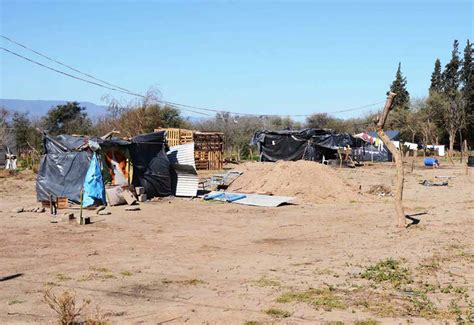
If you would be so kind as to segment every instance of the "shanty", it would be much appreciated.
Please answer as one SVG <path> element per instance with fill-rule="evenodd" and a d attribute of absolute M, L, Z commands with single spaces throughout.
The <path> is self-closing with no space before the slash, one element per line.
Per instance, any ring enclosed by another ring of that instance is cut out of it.
<path fill-rule="evenodd" d="M 0 324 L 110 325 L 115 324 L 227 324 L 250 325 L 277 324 L 474 324 L 474 89 L 471 2 L 400 3 L 260 2 L 40 2 L 27 0 L 2 2 L 0 81 Z"/>

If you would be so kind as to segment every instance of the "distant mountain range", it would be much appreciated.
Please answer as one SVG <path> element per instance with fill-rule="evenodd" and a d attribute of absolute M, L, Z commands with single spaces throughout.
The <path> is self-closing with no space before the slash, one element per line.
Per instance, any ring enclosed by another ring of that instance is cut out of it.
<path fill-rule="evenodd" d="M 38 117 L 43 116 L 47 113 L 49 109 L 58 105 L 62 105 L 68 102 L 63 100 L 32 100 L 10 99 L 0 99 L 0 107 L 2 107 L 12 111 L 23 112 L 28 112 L 30 116 Z M 89 102 L 76 101 L 80 103 L 80 106 L 85 107 L 87 112 L 90 117 L 96 117 L 102 115 L 106 113 L 106 106 L 102 106 Z"/>
<path fill-rule="evenodd" d="M 0 98 L 0 108 L 4 108 L 12 111 L 29 113 L 29 116 L 34 117 L 40 117 L 46 115 L 49 109 L 58 105 L 62 105 L 67 103 L 69 101 L 59 100 L 32 100 L 10 99 L 4 99 Z M 81 107 L 86 107 L 86 111 L 89 117 L 94 118 L 98 117 L 107 113 L 107 107 L 84 101 L 78 101 Z M 192 122 L 197 122 L 207 119 L 204 117 L 181 115 L 186 119 Z"/>

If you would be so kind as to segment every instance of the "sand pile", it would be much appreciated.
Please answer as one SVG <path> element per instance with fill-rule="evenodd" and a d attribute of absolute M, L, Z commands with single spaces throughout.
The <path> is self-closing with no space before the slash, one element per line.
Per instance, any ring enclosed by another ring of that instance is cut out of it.
<path fill-rule="evenodd" d="M 346 202 L 357 199 L 357 192 L 353 189 L 351 185 L 342 180 L 331 167 L 317 163 L 308 161 L 300 161 L 292 162 L 281 161 L 274 163 L 249 162 L 238 166 L 234 169 L 244 173 L 230 185 L 229 190 L 244 193 L 268 194 L 282 196 L 293 196 L 297 198 L 299 202 L 315 203 L 334 202 Z"/>

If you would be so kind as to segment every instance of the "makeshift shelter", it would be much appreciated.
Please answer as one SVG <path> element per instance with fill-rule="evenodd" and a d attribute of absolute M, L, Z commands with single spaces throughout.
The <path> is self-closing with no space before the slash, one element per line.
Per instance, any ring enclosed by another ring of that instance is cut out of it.
<path fill-rule="evenodd" d="M 148 198 L 152 198 L 156 196 L 167 196 L 172 194 L 171 189 L 170 164 L 165 152 L 166 148 L 165 143 L 164 132 L 155 132 L 136 136 L 130 141 L 115 138 L 105 139 L 80 136 L 60 135 L 55 137 L 44 134 L 43 142 L 45 153 L 41 159 L 36 183 L 37 197 L 39 201 L 49 200 L 50 195 L 54 197 L 67 197 L 71 202 L 80 203 L 80 191 L 86 187 L 87 176 L 90 167 L 94 152 L 97 151 L 97 167 L 101 167 L 102 173 L 106 179 L 100 178 L 102 184 L 107 181 L 114 185 L 127 185 L 131 183 L 136 186 L 144 187 Z M 96 192 L 99 177 L 94 173 L 91 181 Z M 120 158 L 114 154 L 118 149 L 128 154 Z M 128 179 L 124 184 L 124 177 Z"/>
<path fill-rule="evenodd" d="M 357 140 L 349 134 L 345 133 L 340 134 L 332 132 L 332 130 L 318 129 L 305 129 L 303 130 L 289 130 L 273 131 L 265 130 L 256 132 L 251 141 L 251 145 L 257 145 L 260 156 L 260 161 L 276 161 L 280 160 L 293 161 L 300 160 L 321 161 L 323 156 L 327 159 L 336 158 L 338 148 L 357 145 Z"/>
<path fill-rule="evenodd" d="M 383 143 L 378 137 L 376 132 L 364 132 L 359 134 L 354 135 L 354 137 L 363 141 L 361 145 L 357 147 L 354 151 L 354 155 L 358 161 L 392 161 L 392 155 L 387 148 Z M 400 132 L 396 130 L 388 130 L 383 132 L 389 137 L 391 141 L 400 141 Z"/>

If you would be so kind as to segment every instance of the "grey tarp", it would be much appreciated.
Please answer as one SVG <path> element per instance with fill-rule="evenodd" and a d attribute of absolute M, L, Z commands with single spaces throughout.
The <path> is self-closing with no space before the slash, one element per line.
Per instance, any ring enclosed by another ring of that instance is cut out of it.
<path fill-rule="evenodd" d="M 80 203 L 80 194 L 91 158 L 91 153 L 83 151 L 80 152 L 74 152 L 52 153 L 44 155 L 41 160 L 36 183 L 37 200 L 49 200 L 49 195 L 66 197 L 73 202 Z"/>

